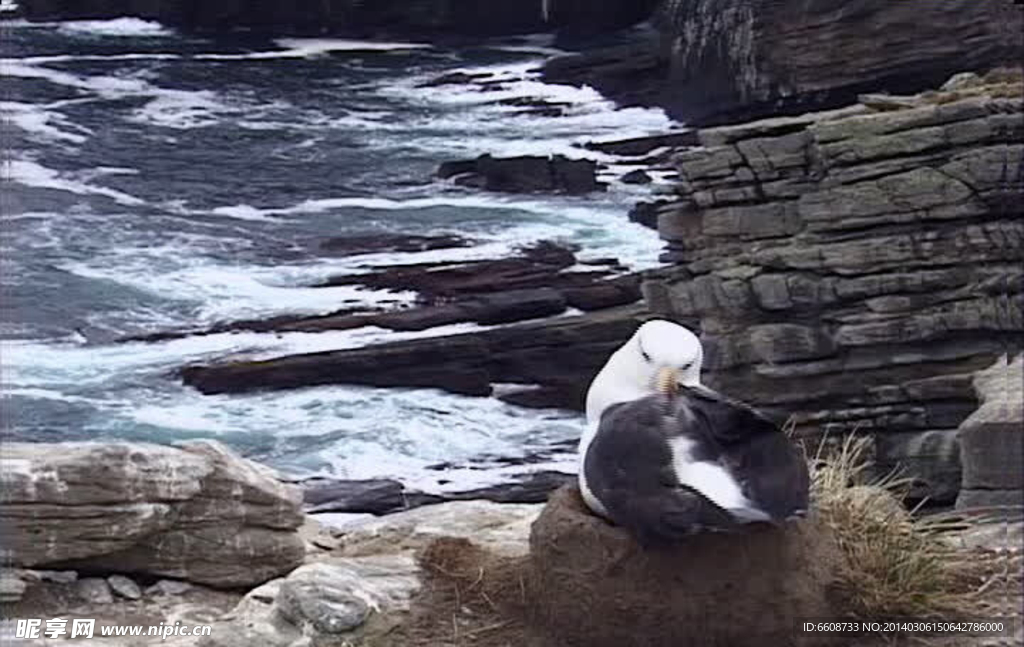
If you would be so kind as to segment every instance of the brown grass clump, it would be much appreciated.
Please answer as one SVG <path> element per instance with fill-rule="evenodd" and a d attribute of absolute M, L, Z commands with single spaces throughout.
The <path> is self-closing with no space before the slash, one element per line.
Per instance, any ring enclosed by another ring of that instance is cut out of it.
<path fill-rule="evenodd" d="M 963 528 L 962 522 L 947 516 L 916 517 L 899 505 L 911 482 L 892 474 L 865 485 L 865 472 L 869 466 L 864 454 L 870 440 L 851 436 L 826 460 L 815 460 L 812 466 L 812 498 L 823 520 L 833 531 L 842 550 L 848 558 L 846 568 L 839 575 L 853 615 L 860 618 L 899 617 L 952 617 L 969 615 L 984 610 L 984 591 L 975 585 L 986 567 L 976 555 L 956 548 L 947 538 L 948 533 Z"/>

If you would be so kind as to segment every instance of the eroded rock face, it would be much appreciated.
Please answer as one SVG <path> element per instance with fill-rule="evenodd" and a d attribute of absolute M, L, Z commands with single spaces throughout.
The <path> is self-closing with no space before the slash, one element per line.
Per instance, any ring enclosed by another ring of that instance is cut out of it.
<path fill-rule="evenodd" d="M 1022 416 L 1024 412 L 1024 396 L 1021 391 L 1024 384 L 1024 356 L 1018 355 L 1011 360 L 1003 356 L 990 367 L 976 374 L 973 383 L 982 405 L 959 426 L 959 436 L 963 465 L 963 487 L 957 500 L 957 508 L 967 510 L 979 508 L 1013 508 L 1017 515 L 1024 511 L 1024 430 Z"/>
<path fill-rule="evenodd" d="M 296 530 L 302 523 L 301 494 L 296 487 L 281 483 L 269 469 L 240 458 L 215 441 L 195 441 L 172 447 L 135 443 L 11 443 L 4 446 L 2 508 L 0 512 L 6 545 L 16 566 L 33 567 L 57 565 L 78 569 L 160 575 L 221 587 L 255 585 L 288 571 L 301 563 L 305 552 Z"/>
<path fill-rule="evenodd" d="M 795 633 L 799 618 L 832 617 L 833 581 L 841 555 L 826 527 L 808 519 L 778 528 L 749 529 L 737 534 L 701 533 L 668 549 L 643 551 L 628 534 L 592 514 L 583 503 L 574 485 L 557 491 L 533 526 L 530 538 L 530 558 L 535 621 L 562 645 L 596 647 L 644 644 L 648 647 L 810 645 L 820 638 Z"/>
<path fill-rule="evenodd" d="M 873 433 L 879 471 L 901 466 L 919 482 L 913 495 L 951 504 L 961 479 L 956 427 L 977 407 L 970 376 L 1005 352 L 1021 348 L 1024 230 L 1019 178 L 1024 143 L 1020 71 L 997 72 L 967 88 L 906 98 L 880 112 L 862 104 L 844 110 L 779 118 L 699 131 L 702 147 L 677 154 L 681 200 L 660 209 L 659 232 L 668 244 L 663 259 L 675 265 L 642 287 L 648 306 L 665 317 L 699 323 L 706 351 L 705 378 L 712 386 L 785 418 L 793 416 L 801 433 Z"/>
<path fill-rule="evenodd" d="M 794 0 L 668 0 L 655 13 L 656 33 L 631 44 L 555 59 L 545 67 L 549 80 L 590 85 L 619 102 L 663 106 L 672 117 L 691 125 L 733 123 L 779 114 L 794 114 L 848 105 L 862 93 L 916 92 L 940 86 L 952 74 L 966 70 L 983 71 L 1020 60 L 1022 13 L 1018 7 L 1000 0 L 953 0 L 918 6 L 877 0 L 860 0 L 853 6 L 844 0 L 824 0 L 811 3 Z"/>

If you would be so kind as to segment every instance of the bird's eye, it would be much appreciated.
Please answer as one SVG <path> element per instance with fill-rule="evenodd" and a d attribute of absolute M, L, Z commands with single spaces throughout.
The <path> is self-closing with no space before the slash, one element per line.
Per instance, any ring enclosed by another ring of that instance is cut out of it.
<path fill-rule="evenodd" d="M 691 361 L 687 363 L 681 368 L 684 370 L 688 370 L 692 367 L 693 363 L 693 361 Z"/>
<path fill-rule="evenodd" d="M 641 348 L 641 354 L 644 360 L 649 363 L 651 360 L 650 356 L 643 350 Z"/>

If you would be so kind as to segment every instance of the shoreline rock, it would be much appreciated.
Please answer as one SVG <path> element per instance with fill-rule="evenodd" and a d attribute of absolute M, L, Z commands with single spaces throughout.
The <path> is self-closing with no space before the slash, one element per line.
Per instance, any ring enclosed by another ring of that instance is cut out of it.
<path fill-rule="evenodd" d="M 472 160 L 442 162 L 437 172 L 437 177 L 450 180 L 457 185 L 499 192 L 520 193 L 561 193 L 577 195 L 606 190 L 608 186 L 597 181 L 598 163 L 584 159 L 570 159 L 562 155 L 497 158 L 484 154 Z"/>
<path fill-rule="evenodd" d="M 445 325 L 470 322 L 482 325 L 498 325 L 561 315 L 572 308 L 587 312 L 634 304 L 642 298 L 639 274 L 624 273 L 616 259 L 600 259 L 586 263 L 578 261 L 572 248 L 545 240 L 519 250 L 516 256 L 492 260 L 451 261 L 370 267 L 363 273 L 330 277 L 315 287 L 351 285 L 383 290 L 416 292 L 418 303 L 411 307 L 378 311 L 349 308 L 322 315 L 285 315 L 264 319 L 222 322 L 205 329 L 164 331 L 122 338 L 118 342 L 154 342 L 196 335 L 214 334 L 242 330 L 261 332 L 311 332 L 352 329 L 373 326 L 399 331 L 418 331 Z M 338 247 L 374 245 L 381 241 L 366 242 L 357 236 L 355 242 L 336 242 Z M 577 264 L 594 268 L 580 270 Z"/>
<path fill-rule="evenodd" d="M 530 397 L 518 402 L 535 406 L 582 409 L 586 387 L 607 356 L 634 332 L 636 326 L 646 316 L 641 308 L 626 306 L 534 323 L 521 323 L 479 332 L 385 343 L 355 349 L 296 355 L 261 361 L 230 361 L 217 364 L 187 366 L 179 372 L 184 383 L 206 394 L 286 389 L 329 384 L 359 384 L 368 386 L 438 388 L 461 395 L 490 396 L 495 383 L 521 384 Z M 514 394 L 502 394 L 500 400 L 516 399 Z"/>
<path fill-rule="evenodd" d="M 3 491 L 0 512 L 5 545 L 15 566 L 159 575 L 225 588 L 258 584 L 290 570 L 303 561 L 304 550 L 296 529 L 302 524 L 301 495 L 295 487 L 281 483 L 270 469 L 240 458 L 216 441 L 192 441 L 173 447 L 139 443 L 5 443 L 2 460 Z"/>

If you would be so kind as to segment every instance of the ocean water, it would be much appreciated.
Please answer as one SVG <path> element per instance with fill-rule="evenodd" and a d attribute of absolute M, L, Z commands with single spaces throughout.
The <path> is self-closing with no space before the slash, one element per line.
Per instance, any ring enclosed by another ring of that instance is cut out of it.
<path fill-rule="evenodd" d="M 478 329 L 472 325 L 447 326 L 412 334 L 373 329 L 320 333 L 228 333 L 152 343 L 117 343 L 119 337 L 245 318 L 330 311 L 356 305 L 399 306 L 415 296 L 345 287 L 306 288 L 329 275 L 363 272 L 368 264 L 502 257 L 535 240 L 558 240 L 583 245 L 582 258 L 614 256 L 636 269 L 655 266 L 660 245 L 654 233 L 628 221 L 626 213 L 638 190 L 616 183 L 608 193 L 585 197 L 505 196 L 462 189 L 431 179 L 439 162 L 490 153 L 497 155 L 562 153 L 609 163 L 609 178 L 626 169 L 613 158 L 580 149 L 580 142 L 651 134 L 673 126 L 661 111 L 617 108 L 591 90 L 542 84 L 534 70 L 554 50 L 546 37 L 525 37 L 452 50 L 419 43 L 371 43 L 333 39 L 213 40 L 181 35 L 157 23 L 123 19 L 40 24 L 0 22 L 3 136 L 2 248 L 1 253 L 3 438 L 42 441 L 121 438 L 162 442 L 201 437 L 217 437 L 243 453 L 294 474 L 328 474 L 343 478 L 394 477 L 431 492 L 500 482 L 513 471 L 498 458 L 527 455 L 579 436 L 582 420 L 571 412 L 523 410 L 492 399 L 461 397 L 430 390 L 327 387 L 251 395 L 205 396 L 182 386 L 172 372 L 188 363 L 232 356 L 270 357 Z M 458 233 L 476 242 L 466 249 L 337 258 L 316 251 L 326 237 L 385 232 L 416 234 Z M 497 84 L 417 88 L 425 80 L 456 70 L 491 73 Z M 565 117 L 540 117 L 497 102 L 528 96 L 569 104 Z M 572 469 L 572 455 L 562 451 L 533 469 Z M 442 462 L 456 466 L 442 471 L 431 467 Z"/>

